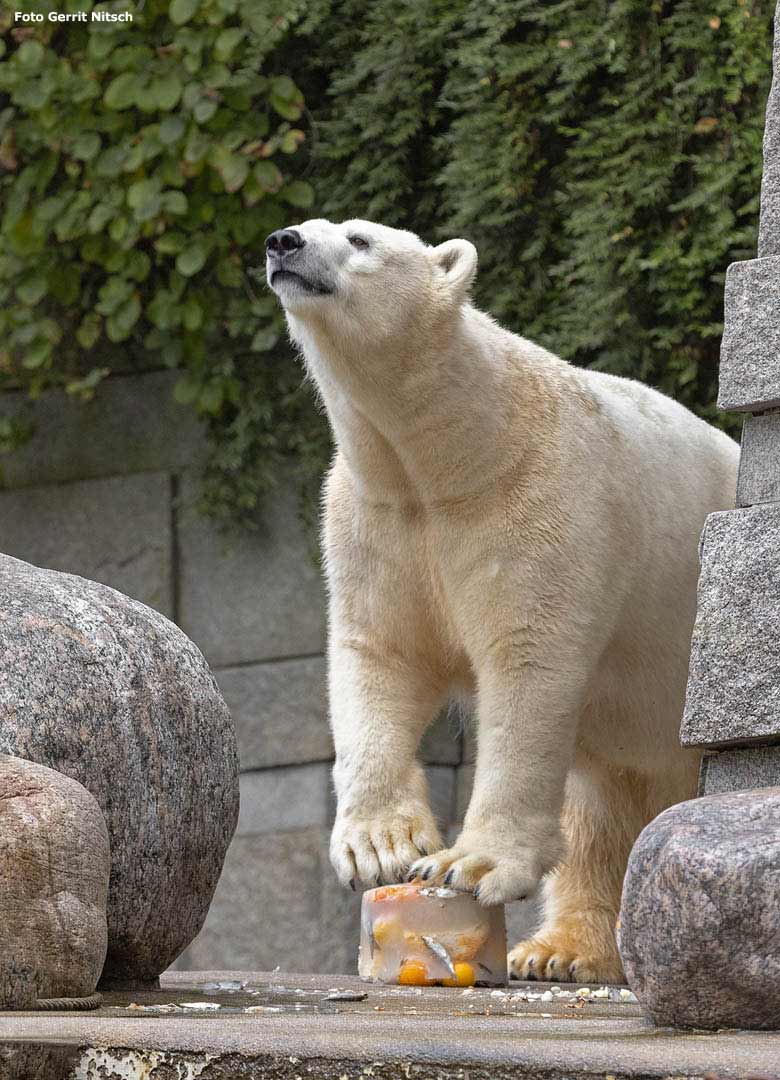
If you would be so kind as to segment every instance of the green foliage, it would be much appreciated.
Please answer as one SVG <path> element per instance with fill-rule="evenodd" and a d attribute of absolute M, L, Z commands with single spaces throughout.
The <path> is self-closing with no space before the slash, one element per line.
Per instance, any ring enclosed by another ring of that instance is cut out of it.
<path fill-rule="evenodd" d="M 277 67 L 275 50 L 307 11 L 305 0 L 151 0 L 135 8 L 121 0 L 97 8 L 135 11 L 134 23 L 35 23 L 9 29 L 7 53 L 0 68 L 0 209 L 0 385 L 25 387 L 34 396 L 50 383 L 64 384 L 70 394 L 87 399 L 110 371 L 166 366 L 182 369 L 175 396 L 207 417 L 214 449 L 207 478 L 206 501 L 218 517 L 251 516 L 279 458 L 299 451 L 302 436 L 292 419 L 301 412 L 300 375 L 280 340 L 282 325 L 275 300 L 249 277 L 251 269 L 264 263 L 263 238 L 313 201 L 313 190 L 302 178 L 303 98 L 294 81 Z M 8 449 L 30 433 L 22 418 L 0 430 L 0 446 Z M 67 12 L 92 11 L 91 0 L 68 0 Z M 311 440 L 317 444 L 319 420 L 308 418 Z M 50 3 L 29 3 L 24 9 L 47 12 Z M 2 29 L 11 28 L 12 13 L 6 14 Z"/>
<path fill-rule="evenodd" d="M 474 299 L 506 324 L 576 362 L 644 379 L 721 423 L 714 410 L 724 271 L 730 261 L 753 257 L 758 213 L 764 104 L 771 74 L 771 0 L 414 0 L 145 0 L 131 24 L 38 24 L 10 30 L 0 74 L 0 327 L 0 385 L 22 385 L 35 394 L 53 380 L 87 398 L 110 371 L 166 365 L 182 370 L 176 396 L 208 418 L 213 447 L 203 502 L 218 518 L 251 518 L 282 457 L 294 455 L 309 476 L 320 469 L 329 451 L 325 425 L 283 341 L 276 303 L 249 272 L 263 261 L 262 240 L 274 227 L 316 214 L 372 218 L 414 230 L 431 242 L 462 234 L 476 243 L 482 260 Z M 0 427 L 0 450 L 28 433 L 23 417 Z M 67 0 L 66 11 L 91 10 L 91 0 Z"/>
<path fill-rule="evenodd" d="M 326 68 L 329 97 L 314 110 L 320 158 L 313 179 L 326 215 L 365 216 L 415 230 L 432 242 L 460 234 L 476 242 L 481 258 L 475 301 L 512 328 L 573 361 L 649 381 L 713 420 L 728 424 L 714 409 L 725 268 L 731 261 L 753 257 L 758 214 L 764 105 L 771 75 L 772 0 L 527 0 L 382 0 L 368 5 L 346 0 L 329 30 L 337 63 Z M 301 85 L 313 104 L 313 89 L 301 75 Z"/>

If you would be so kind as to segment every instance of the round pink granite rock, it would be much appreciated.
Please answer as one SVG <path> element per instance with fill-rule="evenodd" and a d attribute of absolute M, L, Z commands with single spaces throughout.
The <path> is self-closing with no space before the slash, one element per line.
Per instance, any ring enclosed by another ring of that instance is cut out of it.
<path fill-rule="evenodd" d="M 725 1028 L 780 1029 L 780 787 L 706 796 L 673 806 L 654 819 L 641 833 L 630 856 L 624 885 L 617 941 L 628 981 L 656 1025 L 711 1029 Z"/>
<path fill-rule="evenodd" d="M 104 817 L 94 798 L 77 781 L 42 766 L 10 755 L 0 754 L 0 1008 L 31 1008 L 39 998 L 88 996 L 94 991 L 105 960 L 107 944 L 106 905 L 110 864 L 109 841 Z"/>
<path fill-rule="evenodd" d="M 235 734 L 229 713 L 203 656 L 183 632 L 159 613 L 105 586 L 71 575 L 37 568 L 6 556 L 0 556 L 0 750 L 44 764 L 77 780 L 95 797 L 105 817 L 111 845 L 111 872 L 108 901 L 108 951 L 101 986 L 129 986 L 155 981 L 197 934 L 205 918 L 237 820 L 238 774 Z"/>

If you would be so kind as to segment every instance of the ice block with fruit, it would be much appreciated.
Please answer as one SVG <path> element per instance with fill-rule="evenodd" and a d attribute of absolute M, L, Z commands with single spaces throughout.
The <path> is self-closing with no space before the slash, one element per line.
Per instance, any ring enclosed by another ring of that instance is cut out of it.
<path fill-rule="evenodd" d="M 507 982 L 505 920 L 503 907 L 483 908 L 470 893 L 415 882 L 372 889 L 364 894 L 362 904 L 359 974 L 362 978 L 390 984 L 421 986 L 503 986 Z"/>

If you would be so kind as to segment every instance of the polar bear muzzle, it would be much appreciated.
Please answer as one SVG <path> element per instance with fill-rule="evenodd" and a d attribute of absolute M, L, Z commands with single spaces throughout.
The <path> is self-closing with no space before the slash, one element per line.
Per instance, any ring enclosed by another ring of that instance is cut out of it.
<path fill-rule="evenodd" d="M 316 264 L 317 260 L 311 258 L 310 250 L 306 251 L 307 241 L 296 228 L 285 228 L 274 231 L 266 238 L 267 278 L 270 287 L 283 299 L 280 293 L 281 288 L 286 295 L 291 287 L 294 293 L 302 292 L 309 295 L 331 295 L 334 290 L 333 285 L 326 281 Z"/>

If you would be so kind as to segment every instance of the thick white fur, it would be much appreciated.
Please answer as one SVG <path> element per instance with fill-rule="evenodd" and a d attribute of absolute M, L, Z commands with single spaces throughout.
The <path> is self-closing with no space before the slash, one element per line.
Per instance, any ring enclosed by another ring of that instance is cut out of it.
<path fill-rule="evenodd" d="M 372 223 L 311 220 L 297 227 L 306 242 L 291 261 L 305 282 L 288 277 L 273 284 L 327 410 L 338 448 L 325 490 L 324 542 L 330 598 L 329 670 L 338 808 L 330 852 L 343 883 L 398 880 L 411 866 L 432 881 L 446 876 L 490 905 L 525 897 L 547 876 L 545 926 L 510 955 L 515 975 L 599 980 L 621 976 L 613 934 L 626 858 L 639 829 L 662 809 L 694 793 L 698 754 L 680 749 L 678 739 L 695 602 L 698 538 L 707 513 L 732 506 L 738 458 L 737 444 L 665 396 L 633 381 L 574 367 L 502 328 L 468 302 L 468 290 L 476 270 L 476 250 L 464 239 L 429 248 L 414 235 Z M 465 690 L 475 696 L 479 743 L 474 790 L 461 835 L 443 851 L 416 752 L 422 734 L 448 696 Z M 312 293 L 310 281 L 326 284 L 327 294 Z M 368 249 L 352 246 L 354 235 L 369 241 Z"/>

